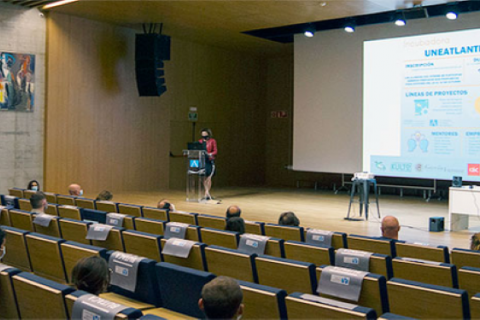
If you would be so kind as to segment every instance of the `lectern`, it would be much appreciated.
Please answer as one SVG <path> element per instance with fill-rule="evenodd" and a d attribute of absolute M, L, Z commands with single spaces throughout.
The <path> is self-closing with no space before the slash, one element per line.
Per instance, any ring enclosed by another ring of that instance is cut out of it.
<path fill-rule="evenodd" d="M 187 168 L 186 175 L 186 202 L 200 202 L 204 196 L 205 190 L 204 191 L 205 171 L 205 162 L 206 150 L 184 150 L 184 154 L 186 157 L 186 164 Z"/>

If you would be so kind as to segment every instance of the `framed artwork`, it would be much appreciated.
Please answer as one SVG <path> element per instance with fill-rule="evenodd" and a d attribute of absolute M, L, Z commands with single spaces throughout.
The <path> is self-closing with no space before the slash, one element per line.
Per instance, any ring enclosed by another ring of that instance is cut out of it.
<path fill-rule="evenodd" d="M 21 111 L 32 112 L 34 108 L 35 76 L 35 55 L 29 54 L 12 53 L 0 51 L 0 111 Z"/>

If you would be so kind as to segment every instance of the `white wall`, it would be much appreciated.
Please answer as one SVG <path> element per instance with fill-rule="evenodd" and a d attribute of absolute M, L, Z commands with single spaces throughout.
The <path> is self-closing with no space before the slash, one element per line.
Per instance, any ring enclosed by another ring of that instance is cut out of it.
<path fill-rule="evenodd" d="M 0 193 L 7 193 L 9 187 L 27 187 L 28 180 L 37 179 L 43 186 L 43 166 L 44 132 L 45 86 L 46 24 L 46 19 L 40 16 L 37 9 L 26 9 L 8 4 L 0 3 L 0 51 L 19 53 L 25 53 L 34 54 L 36 59 L 35 82 L 35 108 L 33 113 L 5 111 L 0 112 Z"/>

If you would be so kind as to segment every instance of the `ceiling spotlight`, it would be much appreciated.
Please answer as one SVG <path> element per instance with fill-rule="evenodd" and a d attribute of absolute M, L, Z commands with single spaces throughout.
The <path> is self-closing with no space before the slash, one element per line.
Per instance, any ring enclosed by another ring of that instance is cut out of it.
<path fill-rule="evenodd" d="M 355 27 L 352 25 L 349 25 L 345 26 L 344 30 L 349 33 L 351 33 L 355 32 Z"/>
<path fill-rule="evenodd" d="M 446 13 L 446 18 L 450 20 L 454 20 L 457 19 L 458 15 L 459 14 L 455 11 L 451 10 Z"/>
<path fill-rule="evenodd" d="M 315 32 L 316 31 L 314 27 L 310 26 L 306 29 L 305 28 L 304 34 L 305 36 L 310 38 L 314 36 Z"/>

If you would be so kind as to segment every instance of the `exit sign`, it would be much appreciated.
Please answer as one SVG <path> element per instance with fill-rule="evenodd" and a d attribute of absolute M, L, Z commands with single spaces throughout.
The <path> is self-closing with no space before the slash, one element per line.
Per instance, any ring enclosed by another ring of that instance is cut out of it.
<path fill-rule="evenodd" d="M 271 111 L 271 118 L 287 118 L 287 115 L 288 117 L 287 111 Z"/>

